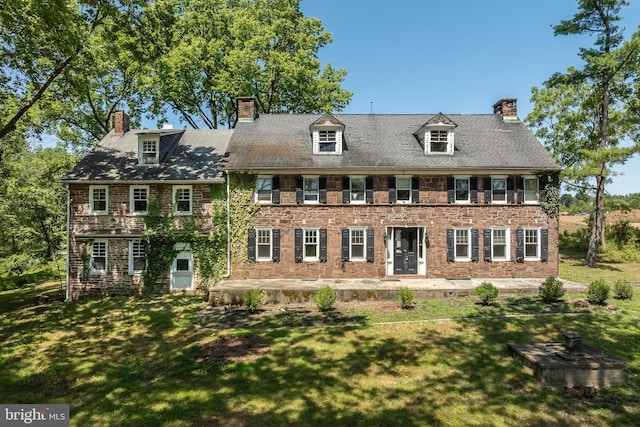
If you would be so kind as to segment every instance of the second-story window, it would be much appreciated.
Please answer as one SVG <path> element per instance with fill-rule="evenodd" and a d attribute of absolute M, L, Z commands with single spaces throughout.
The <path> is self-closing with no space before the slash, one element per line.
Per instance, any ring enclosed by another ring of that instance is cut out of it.
<path fill-rule="evenodd" d="M 491 198 L 494 203 L 507 203 L 507 187 L 506 178 L 502 177 L 491 177 Z"/>
<path fill-rule="evenodd" d="M 411 192 L 412 186 L 411 177 L 396 177 L 396 192 L 397 202 L 401 203 L 403 202 L 407 203 L 411 201 Z"/>
<path fill-rule="evenodd" d="M 524 203 L 533 203 L 538 202 L 539 188 L 538 177 L 524 177 Z"/>
<path fill-rule="evenodd" d="M 174 186 L 174 202 L 175 210 L 176 214 L 181 215 L 192 215 L 192 191 L 191 186 Z"/>
<path fill-rule="evenodd" d="M 350 203 L 364 203 L 365 201 L 366 180 L 365 177 L 350 177 Z"/>
<path fill-rule="evenodd" d="M 272 199 L 272 177 L 258 177 L 256 185 L 256 201 L 259 203 L 271 203 Z"/>
<path fill-rule="evenodd" d="M 134 214 L 143 214 L 147 212 L 147 207 L 149 194 L 149 190 L 148 186 L 130 186 L 130 212 Z"/>
<path fill-rule="evenodd" d="M 319 177 L 303 177 L 303 197 L 304 203 L 318 203 L 319 199 Z"/>
<path fill-rule="evenodd" d="M 89 203 L 90 213 L 94 214 L 103 215 L 108 213 L 108 186 L 90 186 L 89 199 Z"/>
<path fill-rule="evenodd" d="M 462 203 L 468 203 L 470 200 L 469 182 L 469 178 L 465 177 L 463 178 L 455 177 L 455 202 Z"/>

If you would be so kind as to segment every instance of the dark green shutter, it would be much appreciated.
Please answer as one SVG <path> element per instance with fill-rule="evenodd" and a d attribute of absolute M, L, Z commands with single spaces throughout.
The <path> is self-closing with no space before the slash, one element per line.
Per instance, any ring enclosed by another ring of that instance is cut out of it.
<path fill-rule="evenodd" d="M 280 204 L 280 177 L 275 175 L 272 179 L 272 203 L 275 204 Z"/>
<path fill-rule="evenodd" d="M 319 180 L 319 195 L 318 199 L 320 204 L 326 204 L 327 202 L 327 178 L 325 177 L 320 177 Z"/>
<path fill-rule="evenodd" d="M 492 259 L 491 254 L 491 230 L 489 229 L 484 229 L 483 231 L 484 257 L 484 261 L 489 263 Z"/>
<path fill-rule="evenodd" d="M 345 262 L 349 260 L 349 249 L 350 247 L 349 242 L 350 234 L 349 229 L 342 229 L 341 232 L 342 237 L 342 241 L 341 248 L 342 246 L 341 257 L 342 261 Z"/>
<path fill-rule="evenodd" d="M 296 203 L 301 205 L 304 201 L 303 184 L 303 178 L 299 176 L 300 177 L 297 177 L 295 182 L 296 184 L 296 190 L 295 188 L 296 194 Z"/>
<path fill-rule="evenodd" d="M 419 193 L 420 178 L 418 177 L 412 177 L 411 182 L 412 189 L 411 190 L 411 197 L 412 203 L 419 203 Z"/>
<path fill-rule="evenodd" d="M 373 177 L 369 176 L 367 176 L 365 181 L 366 187 L 365 197 L 366 203 L 371 204 L 374 202 L 373 181 Z"/>
<path fill-rule="evenodd" d="M 302 262 L 303 260 L 303 230 L 301 229 L 295 229 L 294 235 L 295 253 L 295 262 Z"/>
<path fill-rule="evenodd" d="M 319 232 L 319 241 L 320 239 L 319 246 L 319 258 L 320 262 L 327 262 L 327 229 L 320 229 Z"/>
<path fill-rule="evenodd" d="M 388 182 L 389 190 L 388 188 L 389 196 L 389 203 L 391 204 L 396 203 L 397 199 L 396 184 L 396 178 L 394 177 L 389 177 Z"/>
<path fill-rule="evenodd" d="M 477 229 L 472 229 L 471 232 L 472 253 L 472 257 L 471 258 L 473 262 L 475 262 L 479 261 L 479 230 Z"/>
<path fill-rule="evenodd" d="M 477 189 L 478 185 L 478 178 L 476 177 L 470 177 L 469 182 L 470 180 L 470 203 L 478 203 L 478 193 Z"/>
<path fill-rule="evenodd" d="M 517 229 L 516 232 L 516 260 L 521 263 L 524 259 L 524 230 L 522 229 Z"/>
<path fill-rule="evenodd" d="M 506 180 L 507 182 L 507 204 L 511 204 L 515 203 L 514 181 L 514 177 L 509 176 Z"/>
<path fill-rule="evenodd" d="M 520 204 L 524 203 L 524 178 L 522 177 L 518 177 L 516 181 L 516 183 L 517 203 Z"/>
<path fill-rule="evenodd" d="M 272 232 L 272 260 L 276 262 L 280 261 L 280 230 L 278 229 L 273 229 Z"/>
<path fill-rule="evenodd" d="M 348 177 L 343 177 L 342 180 L 342 203 L 346 204 L 350 203 L 350 178 Z"/>
<path fill-rule="evenodd" d="M 485 204 L 490 204 L 492 200 L 491 180 L 490 176 L 489 178 L 484 178 L 483 183 L 484 197 L 485 201 L 484 199 Z"/>
<path fill-rule="evenodd" d="M 374 261 L 374 229 L 372 228 L 367 228 L 366 233 L 366 259 L 369 263 Z"/>
<path fill-rule="evenodd" d="M 248 258 L 251 262 L 256 260 L 256 233 L 254 228 L 250 228 L 248 231 Z"/>
<path fill-rule="evenodd" d="M 455 245 L 454 236 L 454 230 L 452 229 L 447 229 L 446 232 L 446 245 L 447 261 L 452 262 L 454 261 L 454 243 Z"/>
<path fill-rule="evenodd" d="M 546 262 L 548 259 L 548 229 L 542 229 L 540 230 L 541 240 L 541 261 Z"/>
<path fill-rule="evenodd" d="M 448 203 L 452 204 L 455 203 L 455 187 L 454 189 L 455 183 L 455 178 L 453 177 L 447 177 L 447 197 Z"/>

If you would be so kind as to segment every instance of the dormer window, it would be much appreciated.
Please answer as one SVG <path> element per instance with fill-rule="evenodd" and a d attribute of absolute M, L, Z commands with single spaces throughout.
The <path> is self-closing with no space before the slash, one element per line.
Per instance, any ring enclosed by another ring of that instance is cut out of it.
<path fill-rule="evenodd" d="M 158 139 L 141 139 L 139 142 L 139 164 L 158 164 Z"/>
<path fill-rule="evenodd" d="M 433 117 L 426 123 L 414 134 L 419 141 L 423 146 L 425 155 L 453 155 L 454 151 L 454 129 L 458 126 L 444 114 L 440 113 Z"/>
<path fill-rule="evenodd" d="M 325 114 L 309 126 L 312 138 L 312 150 L 313 154 L 326 155 L 342 155 L 343 143 L 344 125 L 330 114 Z"/>

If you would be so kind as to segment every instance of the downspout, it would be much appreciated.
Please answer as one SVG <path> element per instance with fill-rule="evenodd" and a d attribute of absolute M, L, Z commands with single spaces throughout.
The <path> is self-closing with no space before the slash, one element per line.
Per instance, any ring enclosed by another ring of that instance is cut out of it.
<path fill-rule="evenodd" d="M 67 214 L 66 235 L 67 239 L 66 250 L 67 253 L 66 258 L 66 288 L 65 301 L 70 301 L 70 215 L 71 211 L 70 206 L 70 186 L 67 182 Z"/>
<path fill-rule="evenodd" d="M 230 209 L 230 177 L 229 172 L 230 171 L 226 170 L 226 183 L 227 205 L 227 271 L 224 278 L 229 278 L 231 273 L 231 232 Z"/>

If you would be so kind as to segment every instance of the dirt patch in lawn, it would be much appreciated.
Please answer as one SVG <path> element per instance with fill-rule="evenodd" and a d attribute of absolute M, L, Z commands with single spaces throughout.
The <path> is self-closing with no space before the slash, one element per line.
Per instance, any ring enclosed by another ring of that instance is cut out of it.
<path fill-rule="evenodd" d="M 223 336 L 216 339 L 203 343 L 200 349 L 202 355 L 198 361 L 206 363 L 223 362 L 227 363 L 252 361 L 261 357 L 269 352 L 269 347 L 263 344 L 259 337 L 251 336 Z"/>

